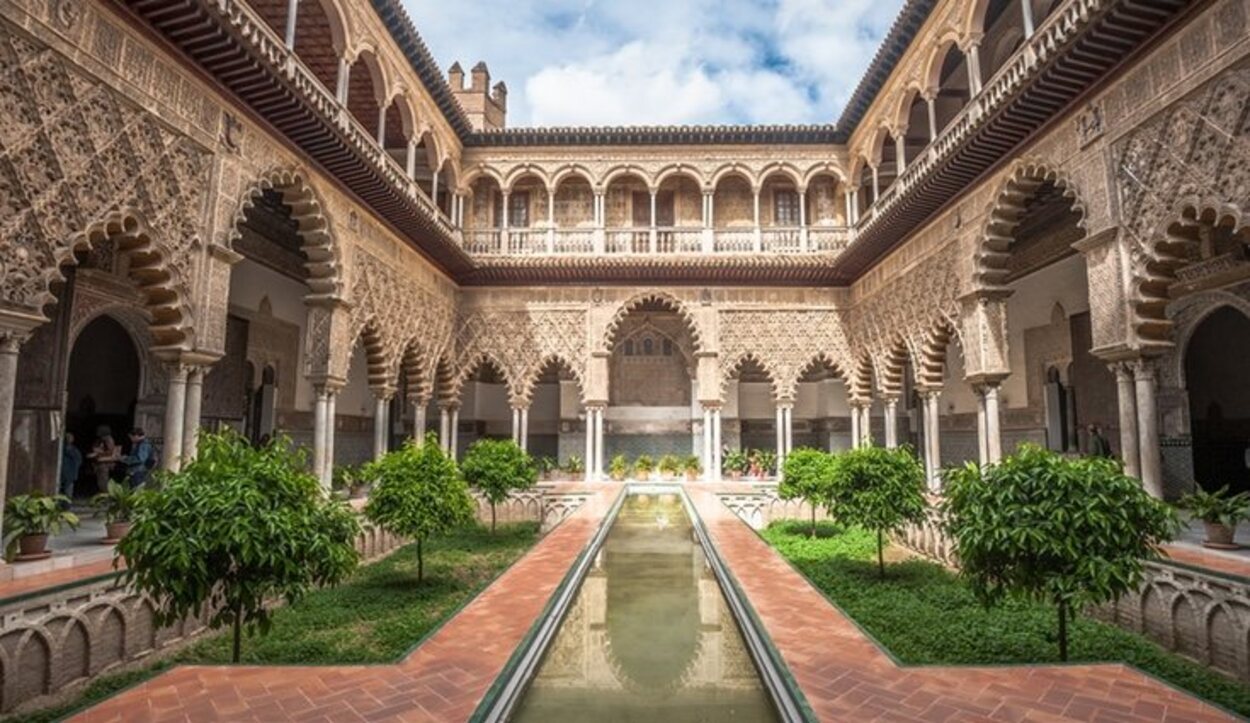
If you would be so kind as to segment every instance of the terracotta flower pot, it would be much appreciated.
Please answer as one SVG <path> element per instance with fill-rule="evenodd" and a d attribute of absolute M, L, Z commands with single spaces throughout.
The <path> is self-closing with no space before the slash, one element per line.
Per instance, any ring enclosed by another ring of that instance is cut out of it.
<path fill-rule="evenodd" d="M 131 527 L 131 522 L 127 521 L 106 523 L 106 536 L 102 543 L 107 544 L 115 544 L 123 538 L 128 532 Z"/>
<path fill-rule="evenodd" d="M 1204 521 L 1204 525 L 1207 539 L 1202 544 L 1208 548 L 1229 550 L 1240 548 L 1234 541 L 1236 526 L 1230 526 L 1215 522 L 1210 522 Z"/>
<path fill-rule="evenodd" d="M 44 533 L 24 535 L 19 538 L 19 553 L 16 558 L 17 561 L 26 561 L 43 559 L 50 556 L 51 552 L 46 549 L 48 534 Z"/>

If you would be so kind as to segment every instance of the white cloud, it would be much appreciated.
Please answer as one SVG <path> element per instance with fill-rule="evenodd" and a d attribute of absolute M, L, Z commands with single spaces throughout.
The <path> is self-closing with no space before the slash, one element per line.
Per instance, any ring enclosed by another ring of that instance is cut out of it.
<path fill-rule="evenodd" d="M 443 67 L 458 59 L 466 67 L 486 59 L 495 78 L 509 84 L 509 125 L 615 125 L 693 123 L 805 123 L 834 121 L 904 0 L 539 0 L 404 0 L 418 28 Z"/>

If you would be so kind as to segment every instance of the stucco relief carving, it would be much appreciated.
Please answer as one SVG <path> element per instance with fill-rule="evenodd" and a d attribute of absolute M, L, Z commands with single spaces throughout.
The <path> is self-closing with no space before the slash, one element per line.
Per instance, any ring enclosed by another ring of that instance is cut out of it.
<path fill-rule="evenodd" d="M 193 243 L 201 234 L 211 167 L 211 153 L 100 82 L 85 75 L 52 50 L 13 32 L 8 23 L 0 23 L 0 114 L 7 119 L 0 127 L 0 196 L 6 199 L 0 214 L 0 299 L 36 311 L 53 298 L 48 285 L 61 279 L 60 265 L 72 262 L 74 251 L 109 237 L 126 236 L 123 248 L 168 276 L 148 290 L 151 303 L 179 307 L 168 334 L 162 334 L 157 343 L 180 343 L 189 330 L 191 280 L 194 274 Z"/>
<path fill-rule="evenodd" d="M 520 405 L 529 404 L 538 376 L 549 362 L 562 363 L 583 386 L 586 373 L 586 315 L 582 310 L 541 309 L 530 311 L 475 311 L 461 317 L 457 325 L 455 364 L 456 370 L 455 394 L 482 359 L 490 359 L 505 374 L 512 403 Z"/>
<path fill-rule="evenodd" d="M 1244 121 L 1250 101 L 1250 69 L 1243 65 L 1215 78 L 1177 104 L 1150 119 L 1114 146 L 1114 171 L 1133 280 L 1133 328 L 1142 345 L 1165 345 L 1171 342 L 1171 324 L 1165 313 L 1169 287 L 1176 279 L 1177 270 L 1193 259 L 1194 241 L 1176 230 L 1186 219 L 1209 218 L 1231 221 L 1236 226 L 1243 224 L 1244 209 L 1250 204 L 1250 127 Z"/>
<path fill-rule="evenodd" d="M 850 367 L 850 355 L 843 331 L 844 313 L 831 309 L 807 310 L 722 310 L 719 315 L 719 358 L 722 383 L 748 358 L 754 358 L 769 374 L 775 398 L 792 400 L 796 394 L 799 378 L 810 363 L 820 358 L 826 358 L 844 375 Z"/>

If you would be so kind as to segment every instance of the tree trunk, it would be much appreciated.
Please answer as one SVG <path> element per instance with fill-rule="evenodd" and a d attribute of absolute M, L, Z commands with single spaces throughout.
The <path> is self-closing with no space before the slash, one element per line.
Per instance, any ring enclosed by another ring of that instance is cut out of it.
<path fill-rule="evenodd" d="M 1067 605 L 1066 601 L 1060 601 L 1058 605 L 1058 636 L 1060 659 L 1063 663 L 1068 661 L 1067 616 Z"/>
<path fill-rule="evenodd" d="M 877 530 L 877 547 L 878 555 L 879 577 L 884 578 L 885 574 L 883 556 L 883 530 Z"/>
<path fill-rule="evenodd" d="M 491 534 L 494 535 L 496 530 L 496 507 L 495 502 L 492 501 L 490 504 L 491 510 Z"/>
<path fill-rule="evenodd" d="M 811 505 L 811 528 L 810 535 L 813 539 L 817 536 L 816 523 L 816 507 L 814 503 L 810 503 Z"/>
<path fill-rule="evenodd" d="M 423 538 L 419 536 L 416 541 L 417 546 L 418 568 L 418 583 L 422 582 L 423 578 L 423 553 L 422 546 Z"/>
<path fill-rule="evenodd" d="M 233 639 L 232 662 L 236 664 L 240 662 L 241 654 L 241 638 L 243 618 L 243 606 L 242 601 L 236 602 L 233 626 Z"/>

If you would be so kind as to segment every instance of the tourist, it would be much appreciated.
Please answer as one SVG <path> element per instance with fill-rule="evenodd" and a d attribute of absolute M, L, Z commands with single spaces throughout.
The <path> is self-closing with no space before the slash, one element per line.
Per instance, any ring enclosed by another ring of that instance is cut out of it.
<path fill-rule="evenodd" d="M 121 451 L 113 438 L 110 428 L 106 425 L 100 425 L 96 431 L 96 439 L 87 458 L 91 460 L 96 480 L 96 492 L 102 492 L 106 490 L 113 468 L 121 460 Z"/>
<path fill-rule="evenodd" d="M 150 470 L 156 466 L 156 455 L 150 442 L 146 437 L 143 429 L 136 427 L 130 432 L 130 440 L 131 444 L 130 453 L 123 460 L 126 466 L 129 485 L 132 489 L 142 486 L 147 480 Z"/>
<path fill-rule="evenodd" d="M 76 447 L 74 435 L 67 431 L 64 436 L 60 471 L 59 476 L 59 493 L 68 498 L 73 499 L 75 483 L 79 475 L 83 460 L 82 452 Z"/>
<path fill-rule="evenodd" d="M 1090 456 L 1099 457 L 1112 457 L 1113 455 L 1109 442 L 1103 435 L 1099 424 L 1090 424 L 1088 427 L 1089 438 L 1088 447 L 1088 452 Z"/>

